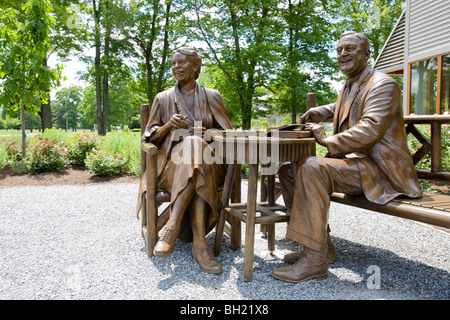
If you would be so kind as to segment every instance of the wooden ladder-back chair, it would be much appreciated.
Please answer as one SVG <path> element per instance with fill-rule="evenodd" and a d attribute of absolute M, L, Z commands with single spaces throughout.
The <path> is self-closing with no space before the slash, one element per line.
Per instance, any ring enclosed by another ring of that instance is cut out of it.
<path fill-rule="evenodd" d="M 170 202 L 171 194 L 163 190 L 157 189 L 157 158 L 156 156 L 158 149 L 154 144 L 147 142 L 142 142 L 141 147 L 141 186 L 138 197 L 137 214 L 141 211 L 141 219 L 142 233 L 147 245 L 147 255 L 150 257 L 154 255 L 153 250 L 159 238 L 158 236 L 159 232 L 164 226 L 169 219 L 170 209 L 169 204 L 161 213 L 159 210 L 163 204 Z M 240 175 L 241 171 L 241 166 L 237 165 L 235 170 L 233 188 L 231 195 L 231 202 L 240 202 L 241 194 L 241 179 Z M 241 239 L 239 222 L 233 221 L 233 228 L 226 229 L 227 233 L 233 232 L 232 241 L 232 247 L 236 247 L 240 246 Z M 150 112 L 150 108 L 149 104 L 142 104 L 140 112 L 141 114 L 141 138 L 144 133 Z M 142 184 L 145 180 L 146 189 L 142 191 Z M 228 220 L 231 222 L 232 217 Z"/>

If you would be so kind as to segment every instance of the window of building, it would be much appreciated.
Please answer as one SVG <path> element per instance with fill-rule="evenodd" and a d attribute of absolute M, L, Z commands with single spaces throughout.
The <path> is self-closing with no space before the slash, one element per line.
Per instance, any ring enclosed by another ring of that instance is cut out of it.
<path fill-rule="evenodd" d="M 411 64 L 411 70 L 410 104 L 410 112 L 418 115 L 435 114 L 436 112 L 437 84 L 437 75 L 438 59 L 434 58 Z"/>
<path fill-rule="evenodd" d="M 415 62 L 410 64 L 409 79 L 409 114 L 426 115 L 442 114 L 450 111 L 449 101 L 450 99 L 450 54 L 440 56 Z"/>

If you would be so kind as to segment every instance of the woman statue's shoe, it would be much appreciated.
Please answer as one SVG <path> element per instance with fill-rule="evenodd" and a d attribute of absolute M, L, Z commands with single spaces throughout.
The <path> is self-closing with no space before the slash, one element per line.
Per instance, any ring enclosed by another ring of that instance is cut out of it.
<path fill-rule="evenodd" d="M 159 240 L 155 246 L 153 251 L 154 255 L 158 257 L 163 258 L 170 256 L 173 252 L 174 251 L 177 234 L 173 228 L 166 226 L 163 230 L 162 234 Z"/>
<path fill-rule="evenodd" d="M 215 258 L 211 248 L 209 246 L 205 246 L 198 249 L 194 248 L 192 250 L 192 254 L 193 256 L 197 261 L 199 265 L 202 270 L 208 273 L 217 274 L 219 274 L 223 272 L 222 267 Z"/>

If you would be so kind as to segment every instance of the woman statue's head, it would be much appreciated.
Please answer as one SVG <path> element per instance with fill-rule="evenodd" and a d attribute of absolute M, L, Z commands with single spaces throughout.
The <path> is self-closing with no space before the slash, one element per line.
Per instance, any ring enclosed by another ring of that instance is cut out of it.
<path fill-rule="evenodd" d="M 174 76 L 177 81 L 188 80 L 192 70 L 193 74 L 194 80 L 197 80 L 201 71 L 202 60 L 196 50 L 192 48 L 186 47 L 181 47 L 174 51 L 172 55 L 172 72 Z"/>

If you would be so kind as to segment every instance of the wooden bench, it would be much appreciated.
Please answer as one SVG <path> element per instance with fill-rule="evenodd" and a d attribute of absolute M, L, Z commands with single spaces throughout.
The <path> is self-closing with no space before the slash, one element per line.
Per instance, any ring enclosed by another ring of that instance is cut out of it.
<path fill-rule="evenodd" d="M 364 195 L 358 196 L 342 194 L 343 193 L 333 193 L 331 197 L 331 201 L 364 209 L 383 213 L 407 219 L 421 222 L 445 228 L 450 228 L 450 195 L 445 195 L 429 193 L 424 193 L 423 197 L 416 199 L 414 199 L 399 197 L 389 202 L 385 205 L 381 205 L 373 203 L 367 200 Z"/>
<path fill-rule="evenodd" d="M 415 199 L 404 197 L 400 197 L 396 198 L 384 205 L 376 204 L 371 202 L 363 195 L 349 195 L 341 193 L 333 193 L 330 198 L 331 201 L 342 204 L 399 217 L 424 223 L 444 228 L 450 229 L 450 195 L 437 194 L 428 192 L 425 192 L 421 198 Z M 276 179 L 276 199 L 281 196 L 280 188 L 278 179 Z M 265 192 L 266 183 L 264 180 L 261 189 L 262 200 L 266 198 Z M 261 232 L 265 232 L 265 228 L 261 228 Z"/>
<path fill-rule="evenodd" d="M 378 205 L 370 202 L 363 196 L 352 196 L 338 193 L 334 193 L 330 200 L 340 203 L 383 213 L 408 219 L 418 221 L 445 228 L 450 228 L 450 195 L 446 195 L 430 193 L 424 193 L 423 197 L 418 199 L 401 198 L 397 198 L 384 205 Z M 426 115 L 422 116 L 405 116 L 406 132 L 413 135 L 423 145 L 412 155 L 415 166 L 428 154 L 430 154 L 431 162 L 431 166 L 430 170 L 417 170 L 418 177 L 422 179 L 436 181 L 448 181 L 450 184 L 450 173 L 442 171 L 441 132 L 441 125 L 450 123 L 450 116 L 440 115 Z M 414 125 L 421 124 L 430 125 L 431 136 L 428 140 Z"/>

